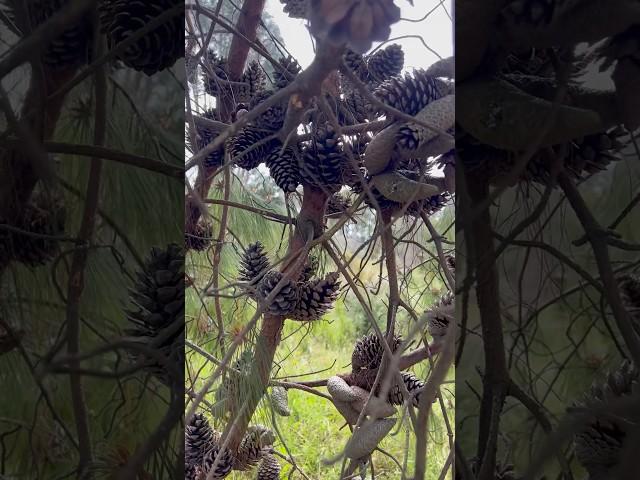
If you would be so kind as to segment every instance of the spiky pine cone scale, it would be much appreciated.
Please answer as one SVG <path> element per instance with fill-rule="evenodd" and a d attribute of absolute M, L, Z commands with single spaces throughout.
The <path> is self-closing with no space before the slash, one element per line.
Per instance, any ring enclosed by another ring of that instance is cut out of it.
<path fill-rule="evenodd" d="M 280 477 L 280 473 L 281 467 L 276 457 L 272 453 L 264 456 L 258 468 L 257 476 L 257 480 L 278 480 Z"/>
<path fill-rule="evenodd" d="M 352 369 L 354 373 L 364 369 L 372 370 L 377 369 L 380 365 L 384 351 L 384 348 L 377 336 L 376 332 L 371 332 L 357 341 L 352 352 Z M 390 345 L 391 352 L 395 352 L 401 345 L 401 336 L 395 335 Z"/>
<path fill-rule="evenodd" d="M 260 279 L 262 275 L 268 271 L 270 267 L 270 263 L 263 244 L 259 241 L 249 245 L 243 254 L 240 263 L 240 270 L 238 279 L 243 282 L 253 282 Z"/>
<path fill-rule="evenodd" d="M 294 311 L 297 307 L 300 293 L 298 286 L 290 279 L 287 279 L 273 299 L 267 305 L 267 311 L 273 315 L 286 315 Z M 262 303 L 266 302 L 267 298 L 282 279 L 284 275 L 280 272 L 275 270 L 271 270 L 265 274 L 257 289 L 259 298 Z"/>
<path fill-rule="evenodd" d="M 640 420 L 633 412 L 630 418 L 594 413 L 590 421 L 585 428 L 574 435 L 574 441 L 576 458 L 587 470 L 593 478 L 608 478 L 620 461 L 623 449 L 627 447 L 631 431 Z M 606 407 L 610 402 L 639 395 L 640 391 L 640 371 L 630 362 L 625 360 L 617 370 L 609 374 L 604 382 L 594 383 L 589 393 L 575 406 L 588 411 L 593 407 Z"/>
<path fill-rule="evenodd" d="M 265 161 L 268 156 L 278 148 L 279 142 L 275 139 L 266 140 L 272 132 L 250 125 L 244 128 L 234 137 L 229 141 L 229 152 L 234 163 L 241 168 L 248 170 L 252 170 Z"/>
<path fill-rule="evenodd" d="M 252 61 L 245 70 L 242 81 L 247 85 L 247 91 L 244 98 L 239 98 L 238 101 L 250 102 L 250 100 L 265 90 L 266 81 L 266 77 L 259 62 L 255 61 Z"/>
<path fill-rule="evenodd" d="M 225 82 L 229 81 L 228 67 L 226 59 L 222 57 L 212 50 L 208 50 L 204 59 L 203 77 L 204 89 L 206 93 L 215 97 L 221 96 L 225 92 L 229 92 L 229 88 Z"/>
<path fill-rule="evenodd" d="M 408 392 L 413 398 L 413 405 L 418 407 L 420 399 L 420 391 L 424 388 L 425 383 L 410 372 L 401 372 L 403 382 Z M 402 405 L 405 400 L 400 386 L 394 385 L 389 394 L 389 402 L 393 405 Z"/>
<path fill-rule="evenodd" d="M 286 114 L 287 106 L 287 100 L 280 100 L 270 107 L 264 112 L 259 115 L 254 121 L 255 125 L 259 128 L 267 131 L 271 133 L 278 131 L 283 126 Z M 269 99 L 274 94 L 274 90 L 265 90 L 258 93 L 251 99 L 250 105 L 250 109 L 254 109 L 263 102 Z"/>
<path fill-rule="evenodd" d="M 275 439 L 272 431 L 261 425 L 252 425 L 247 430 L 240 444 L 234 460 L 234 470 L 245 471 L 250 469 L 256 465 L 265 455 Z"/>
<path fill-rule="evenodd" d="M 208 223 L 198 222 L 191 233 L 185 232 L 185 249 L 201 252 L 207 249 L 211 245 L 213 234 L 213 226 Z"/>
<path fill-rule="evenodd" d="M 329 310 L 333 307 L 333 304 L 338 296 L 340 287 L 339 276 L 337 272 L 327 274 L 323 279 L 317 279 L 302 283 L 299 287 L 299 299 L 295 309 L 289 316 L 292 320 L 309 321 L 313 321 L 319 319 Z"/>
<path fill-rule="evenodd" d="M 290 193 L 295 192 L 301 180 L 299 171 L 298 162 L 299 153 L 297 148 L 288 146 L 283 151 L 279 148 L 274 149 L 266 158 L 265 163 L 269 170 L 271 176 L 277 185 L 286 193 Z"/>
<path fill-rule="evenodd" d="M 214 141 L 214 140 L 219 132 L 205 125 L 200 124 L 196 124 L 197 144 L 194 153 L 201 150 Z M 204 166 L 209 169 L 213 169 L 222 166 L 224 162 L 224 145 L 207 154 L 203 161 Z M 216 121 L 220 120 L 219 115 L 216 109 L 212 108 L 205 111 L 201 114 L 202 118 L 209 120 Z M 189 135 L 187 138 L 187 144 L 193 148 L 193 143 Z"/>
<path fill-rule="evenodd" d="M 431 102 L 452 92 L 452 87 L 450 83 L 438 78 L 432 77 L 427 74 L 425 70 L 418 69 L 411 73 L 407 73 L 403 76 L 394 77 L 384 82 L 374 90 L 374 95 L 384 103 L 409 115 L 415 115 Z M 385 113 L 381 110 L 378 114 Z"/>
<path fill-rule="evenodd" d="M 221 451 L 218 445 L 214 444 L 210 450 L 205 455 L 200 468 L 202 473 L 201 476 L 202 480 L 206 479 L 210 475 L 210 471 L 213 470 L 210 478 L 217 480 L 226 478 L 232 470 L 234 461 L 233 456 L 229 450 L 225 449 Z M 213 467 L 217 460 L 217 467 Z"/>
<path fill-rule="evenodd" d="M 345 177 L 350 169 L 349 161 L 344 152 L 342 141 L 331 125 L 327 123 L 319 127 L 310 143 L 306 148 L 300 162 L 300 173 L 304 182 L 310 185 L 329 188 L 336 188 L 343 184 Z"/>
<path fill-rule="evenodd" d="M 372 81 L 380 83 L 400 74 L 404 65 L 404 53 L 401 46 L 397 44 L 392 44 L 383 49 L 378 50 L 367 59 L 367 67 Z"/>
<path fill-rule="evenodd" d="M 362 82 L 369 83 L 369 75 L 367 63 L 362 55 L 348 48 L 343 55 L 343 59 L 346 65 Z"/>
<path fill-rule="evenodd" d="M 214 433 L 207 419 L 203 414 L 198 412 L 194 416 L 189 424 L 185 426 L 185 460 L 190 464 L 201 464 L 206 453 L 214 440 Z"/>
<path fill-rule="evenodd" d="M 90 58 L 90 52 L 92 40 L 91 21 L 89 16 L 85 15 L 81 20 L 65 30 L 45 47 L 42 56 L 43 63 L 49 67 L 55 69 L 73 66 L 77 67 L 88 62 Z M 33 29 L 45 22 L 52 16 L 67 6 L 71 2 L 67 0 L 31 0 L 26 2 L 29 12 L 31 25 Z"/>

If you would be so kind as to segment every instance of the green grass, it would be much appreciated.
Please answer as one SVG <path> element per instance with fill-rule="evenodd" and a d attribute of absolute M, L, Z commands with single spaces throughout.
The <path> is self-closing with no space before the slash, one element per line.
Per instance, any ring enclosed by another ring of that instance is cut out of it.
<path fill-rule="evenodd" d="M 328 466 L 323 460 L 335 457 L 342 449 L 349 437 L 349 429 L 343 426 L 343 419 L 328 400 L 300 390 L 289 390 L 289 401 L 292 414 L 288 417 L 273 416 L 268 403 L 264 398 L 251 423 L 266 424 L 277 430 L 281 436 L 275 446 L 278 451 L 286 455 L 285 443 L 298 465 L 310 479 L 330 479 L 339 477 L 341 462 Z M 338 302 L 335 309 L 322 321 L 301 329 L 299 323 L 287 322 L 283 334 L 283 340 L 278 349 L 273 376 L 279 378 L 326 370 L 296 379 L 307 380 L 326 378 L 334 374 L 348 370 L 353 342 L 363 332 L 364 320 L 355 315 L 352 308 L 347 310 L 344 302 Z M 448 436 L 440 408 L 436 403 L 429 423 L 428 452 L 428 479 L 437 479 L 448 454 Z M 397 417 L 403 420 L 379 446 L 393 456 L 402 464 L 406 461 L 411 475 L 414 465 L 415 443 L 409 418 L 400 411 Z M 394 461 L 380 452 L 376 452 L 373 457 L 376 479 L 401 479 L 401 471 Z M 443 390 L 449 421 L 453 425 L 454 402 L 451 383 L 449 391 Z M 255 472 L 240 473 L 235 472 L 229 477 L 235 480 L 255 478 Z M 280 477 L 286 478 L 293 467 L 285 465 Z M 426 372 L 424 368 L 417 368 L 414 372 L 424 379 Z M 290 478 L 303 478 L 298 472 Z M 219 423 L 216 428 L 222 428 L 225 423 Z M 326 393 L 326 389 L 320 387 L 319 391 Z"/>
<path fill-rule="evenodd" d="M 353 293 L 349 292 L 337 301 L 334 309 L 321 320 L 310 325 L 291 321 L 286 321 L 271 377 L 299 381 L 325 379 L 335 374 L 349 371 L 353 343 L 370 328 L 368 319 Z M 275 446 L 277 451 L 286 454 L 285 445 L 301 470 L 311 479 L 338 479 L 342 463 L 328 464 L 324 461 L 333 458 L 340 453 L 350 436 L 343 419 L 328 400 L 304 391 L 291 389 L 289 393 L 290 417 L 274 417 L 267 396 L 263 398 L 250 423 L 267 425 L 280 434 Z M 423 266 L 409 270 L 401 277 L 403 298 L 418 312 L 424 311 L 445 288 L 432 265 L 425 262 Z M 223 353 L 214 351 L 216 329 L 209 317 L 215 317 L 212 297 L 206 298 L 203 306 L 193 290 L 189 288 L 186 299 L 186 310 L 189 338 L 221 359 Z M 283 255 L 282 232 L 254 214 L 232 209 L 233 218 L 230 224 L 245 244 L 258 232 L 272 259 Z M 449 452 L 449 439 L 440 406 L 435 403 L 428 427 L 427 480 L 438 479 Z M 406 413 L 399 410 L 397 427 L 379 445 L 402 465 L 406 462 L 408 476 L 414 474 L 415 436 Z M 381 273 L 377 260 L 379 253 L 375 252 L 363 271 L 358 273 L 359 280 L 367 287 L 371 309 L 383 330 L 386 317 L 388 294 L 385 280 L 379 292 L 376 287 Z M 221 298 L 227 347 L 253 315 L 255 305 L 243 298 Z M 234 239 L 233 244 L 223 249 L 221 267 L 222 285 L 233 282 L 237 274 L 240 245 Z M 401 470 L 392 459 L 378 451 L 372 456 L 376 479 L 398 480 L 402 478 Z M 202 288 L 211 274 L 211 261 L 201 254 L 188 255 L 187 270 Z M 190 372 L 200 372 L 195 388 L 202 388 L 203 380 L 213 373 L 214 367 L 198 354 L 188 354 Z M 454 425 L 453 370 L 443 391 L 449 424 Z M 405 310 L 399 310 L 396 330 L 405 338 L 414 325 Z M 255 345 L 259 323 L 234 357 Z M 436 223 L 436 228 L 443 230 L 451 223 L 451 211 L 446 211 Z M 298 471 L 289 476 L 292 467 L 281 460 L 283 467 L 281 478 L 303 479 Z M 228 478 L 235 480 L 255 479 L 256 472 L 233 472 Z M 426 365 L 418 365 L 413 372 L 424 380 L 428 374 Z M 223 430 L 228 420 L 211 418 L 215 429 Z M 214 404 L 216 383 L 205 399 Z M 336 270 L 323 255 L 324 271 Z M 429 236 L 425 233 L 415 241 L 426 243 Z M 356 259 L 351 267 L 358 271 L 360 260 Z M 397 257 L 403 261 L 408 260 L 400 250 Z M 412 338 L 414 349 L 420 339 Z M 233 290 L 226 290 L 224 294 L 232 294 Z M 327 393 L 323 387 L 318 392 Z"/>

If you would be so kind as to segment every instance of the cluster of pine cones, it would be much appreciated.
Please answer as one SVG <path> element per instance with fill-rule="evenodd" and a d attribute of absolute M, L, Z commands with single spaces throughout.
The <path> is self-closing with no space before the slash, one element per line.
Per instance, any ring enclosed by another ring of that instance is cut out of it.
<path fill-rule="evenodd" d="M 617 125 L 599 132 L 584 135 L 562 143 L 542 148 L 535 152 L 518 181 L 528 183 L 549 184 L 553 164 L 558 158 L 566 173 L 578 180 L 606 170 L 610 163 L 620 159 L 622 149 L 629 143 L 626 131 Z M 495 67 L 494 79 L 502 82 L 505 87 L 514 88 L 514 93 L 530 95 L 532 99 L 540 99 L 551 103 L 558 88 L 554 58 L 561 59 L 566 53 L 563 49 L 554 47 L 549 49 L 532 48 L 517 52 L 508 52 Z M 456 147 L 465 168 L 474 173 L 480 173 L 495 182 L 500 181 L 514 166 L 523 151 L 499 148 L 477 139 L 458 122 L 456 126 Z M 619 39 L 637 38 L 637 27 L 635 31 L 625 32 L 608 40 L 595 57 L 593 52 L 576 54 L 570 67 L 567 94 L 561 105 L 580 108 L 572 97 L 578 98 L 584 95 L 580 82 L 580 78 L 594 59 L 602 58 L 608 67 L 620 52 L 614 48 L 615 53 L 608 48 Z M 531 26 L 547 24 L 558 15 L 557 8 L 561 2 L 535 0 L 510 2 L 506 10 L 515 21 Z M 635 53 L 640 51 L 636 46 Z"/>
<path fill-rule="evenodd" d="M 184 55 L 184 29 L 182 12 L 177 12 L 174 16 L 119 51 L 116 58 L 128 67 L 152 75 L 171 66 Z M 101 31 L 106 37 L 108 48 L 113 50 L 164 12 L 183 4 L 175 0 L 100 0 L 98 4 Z M 80 66 L 91 61 L 91 52 L 93 36 L 91 15 L 87 13 L 85 17 L 71 26 L 49 44 L 42 55 L 42 61 L 47 67 L 55 69 Z M 23 19 L 15 12 L 9 12 L 15 23 L 25 32 L 45 22 L 52 16 L 73 2 L 66 0 L 28 0 L 26 4 L 30 19 Z"/>
<path fill-rule="evenodd" d="M 271 301 L 266 301 L 276 287 L 284 279 L 284 274 L 272 268 L 264 247 L 259 241 L 248 246 L 241 257 L 241 267 L 238 280 L 246 284 L 248 295 L 256 300 L 261 304 L 265 304 L 266 311 L 273 315 L 285 316 L 290 319 L 301 321 L 313 321 L 319 319 L 330 310 L 339 294 L 340 283 L 338 272 L 330 272 L 323 277 L 316 277 L 318 262 L 316 258 L 312 256 L 308 258 L 301 276 L 297 281 L 286 279 L 281 287 Z"/>
<path fill-rule="evenodd" d="M 302 120 L 309 134 L 300 138 L 294 137 L 285 146 L 274 136 L 284 124 L 288 105 L 286 98 L 271 106 L 216 150 L 211 152 L 204 161 L 206 169 L 215 169 L 223 164 L 226 152 L 230 155 L 232 164 L 249 171 L 264 163 L 276 185 L 288 194 L 296 191 L 300 185 L 313 185 L 334 193 L 347 186 L 355 195 L 367 191 L 365 202 L 373 208 L 377 206 L 383 209 L 404 210 L 412 216 L 423 212 L 429 215 L 441 209 L 449 200 L 449 193 L 444 190 L 408 204 L 387 197 L 371 183 L 372 178 L 365 165 L 366 148 L 372 143 L 372 134 L 363 132 L 351 135 L 338 135 L 326 116 L 317 107 Z M 344 55 L 345 64 L 368 88 L 380 102 L 410 115 L 419 114 L 427 105 L 453 92 L 452 82 L 419 69 L 403 75 L 404 54 L 400 45 L 392 44 L 366 56 L 349 49 Z M 251 111 L 293 81 L 300 71 L 300 66 L 291 57 L 283 58 L 274 67 L 273 78 L 268 83 L 258 62 L 250 62 L 241 79 L 233 81 L 229 78 L 226 60 L 210 50 L 205 58 L 201 59 L 203 80 L 206 92 L 218 98 L 230 98 L 238 109 Z M 341 126 L 349 126 L 383 118 L 386 111 L 372 105 L 343 75 L 340 80 L 339 97 L 326 93 L 325 97 Z M 399 135 L 410 148 L 389 167 L 412 180 L 420 180 L 439 160 L 431 161 L 421 158 L 418 146 L 425 141 L 420 132 L 408 125 Z M 215 139 L 220 132 L 204 123 L 196 123 L 198 147 L 203 148 Z M 210 120 L 220 120 L 218 111 L 214 108 L 203 112 L 200 116 Z M 387 115 L 389 124 L 399 123 Z M 197 232 L 191 232 L 191 236 L 198 237 Z"/>
<path fill-rule="evenodd" d="M 272 431 L 261 425 L 253 425 L 248 428 L 241 442 L 237 452 L 233 454 L 227 449 L 222 449 L 220 444 L 221 434 L 212 429 L 206 417 L 201 413 L 196 413 L 191 420 L 185 427 L 185 480 L 204 480 L 211 474 L 211 479 L 222 479 L 228 476 L 232 470 L 241 471 L 247 471 L 258 465 L 257 472 L 257 480 L 278 480 L 281 466 L 273 454 L 272 446 L 276 438 Z"/>
<path fill-rule="evenodd" d="M 617 472 L 623 458 L 631 458 L 632 452 L 636 452 L 638 446 L 633 442 L 640 432 L 640 418 L 637 408 L 627 408 L 625 413 L 608 412 L 608 405 L 615 407 L 615 401 L 626 400 L 635 401 L 636 405 L 640 402 L 640 375 L 638 370 L 630 361 L 625 361 L 615 372 L 609 373 L 604 383 L 595 383 L 581 401 L 576 403 L 571 409 L 577 413 L 587 413 L 590 417 L 587 425 L 574 436 L 575 453 L 578 460 L 589 473 L 589 478 L 593 480 L 612 478 L 623 478 Z"/>

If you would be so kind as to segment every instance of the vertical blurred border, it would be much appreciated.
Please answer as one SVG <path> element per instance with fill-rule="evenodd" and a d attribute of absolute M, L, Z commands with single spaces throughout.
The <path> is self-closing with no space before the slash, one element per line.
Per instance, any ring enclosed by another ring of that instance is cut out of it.
<path fill-rule="evenodd" d="M 0 478 L 59 479 L 166 479 L 183 477 L 184 325 L 184 3 L 171 0 L 124 1 L 120 0 L 1 0 L 0 5 L 0 386 Z"/>
<path fill-rule="evenodd" d="M 459 265 L 457 317 L 460 325 L 456 362 L 457 479 L 637 479 L 634 457 L 640 452 L 640 376 L 640 308 L 639 249 L 640 152 L 636 141 L 640 118 L 640 11 L 635 1 L 456 0 L 456 91 L 457 217 Z"/>

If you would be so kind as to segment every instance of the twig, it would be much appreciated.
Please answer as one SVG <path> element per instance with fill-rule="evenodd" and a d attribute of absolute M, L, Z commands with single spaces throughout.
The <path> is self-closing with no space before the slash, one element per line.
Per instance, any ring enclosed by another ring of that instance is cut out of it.
<path fill-rule="evenodd" d="M 82 221 L 78 235 L 76 248 L 73 254 L 69 276 L 66 319 L 67 327 L 67 351 L 70 356 L 74 356 L 79 353 L 80 343 L 80 303 L 84 287 L 84 275 L 88 257 L 88 249 L 93 235 L 100 196 L 100 185 L 102 169 L 102 159 L 94 158 L 90 166 L 86 197 Z M 79 458 L 78 469 L 80 478 L 89 478 L 88 472 L 92 459 L 92 452 L 86 404 L 84 397 L 81 374 L 70 372 L 71 395 L 78 437 L 79 449 Z M 104 68 L 97 68 L 95 76 L 95 86 L 96 106 L 94 130 L 94 144 L 100 146 L 104 144 L 106 132 L 107 103 L 106 94 L 106 76 Z M 69 363 L 72 370 L 81 368 L 79 362 L 75 361 Z M 101 45 L 99 39 L 95 45 Z M 97 47 L 98 53 L 102 48 Z"/>

